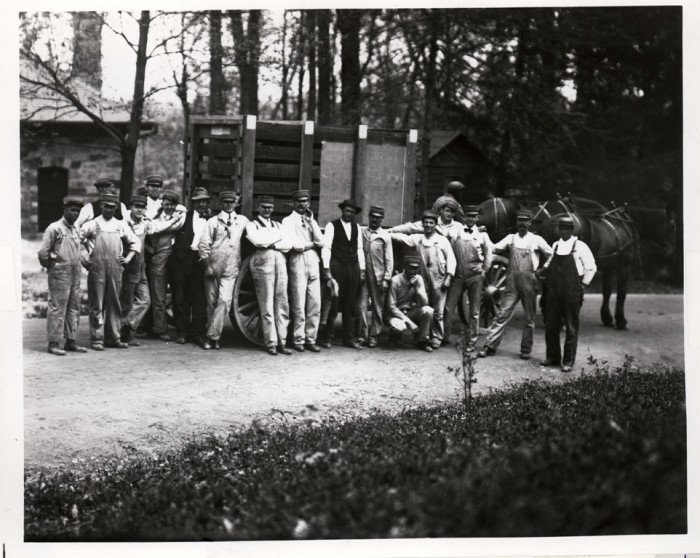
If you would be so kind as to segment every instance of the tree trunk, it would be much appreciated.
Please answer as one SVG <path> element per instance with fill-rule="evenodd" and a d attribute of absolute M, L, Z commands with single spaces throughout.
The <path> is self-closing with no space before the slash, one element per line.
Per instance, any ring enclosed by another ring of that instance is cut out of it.
<path fill-rule="evenodd" d="M 287 10 L 285 10 L 283 16 L 282 39 L 282 85 L 281 100 L 280 100 L 282 112 L 282 120 L 288 120 L 288 82 L 289 66 L 286 55 L 287 43 Z"/>
<path fill-rule="evenodd" d="M 332 63 L 333 59 L 331 50 L 329 34 L 330 14 L 330 10 L 319 10 L 317 14 L 318 38 L 318 120 L 319 124 L 331 124 L 331 106 L 332 102 L 331 89 Z"/>
<path fill-rule="evenodd" d="M 430 15 L 429 48 L 427 65 L 424 77 L 425 102 L 423 116 L 422 127 L 421 161 L 418 210 L 419 214 L 428 207 L 427 191 L 429 172 L 429 161 L 432 117 L 433 109 L 435 102 L 435 86 L 438 46 L 437 42 L 438 38 L 438 15 L 432 10 Z"/>
<path fill-rule="evenodd" d="M 258 10 L 249 10 L 248 17 L 247 33 L 243 32 L 242 11 L 230 10 L 228 12 L 231 23 L 232 34 L 234 45 L 234 57 L 239 73 L 241 85 L 240 104 L 240 114 L 258 115 L 258 83 L 260 48 L 260 35 L 262 23 L 262 12 Z"/>
<path fill-rule="evenodd" d="M 359 35 L 362 15 L 362 10 L 337 10 L 337 24 L 341 34 L 341 122 L 346 125 L 359 124 L 361 111 L 360 104 L 360 41 Z"/>
<path fill-rule="evenodd" d="M 307 114 L 306 119 L 316 121 L 316 39 L 316 10 L 306 10 L 307 38 L 308 65 L 309 77 L 309 84 Z"/>
<path fill-rule="evenodd" d="M 139 139 L 143 115 L 146 65 L 148 60 L 147 47 L 150 22 L 150 11 L 142 11 L 139 21 L 139 37 L 137 51 L 132 111 L 130 115 L 129 130 L 124 143 L 121 147 L 122 163 L 121 168 L 122 172 L 121 177 L 122 184 L 120 192 L 121 202 L 128 203 L 132 193 L 133 186 L 135 157 Z"/>
<path fill-rule="evenodd" d="M 222 62 L 223 56 L 223 49 L 221 39 L 221 31 L 222 13 L 218 10 L 209 11 L 209 35 L 210 57 L 210 84 L 209 113 L 215 115 L 225 114 L 224 81 Z"/>
<path fill-rule="evenodd" d="M 305 73 L 305 53 L 306 45 L 305 18 L 305 13 L 302 9 L 299 16 L 299 23 L 297 31 L 297 40 L 296 65 L 298 69 L 297 95 L 296 120 L 303 120 L 304 100 L 303 90 Z"/>

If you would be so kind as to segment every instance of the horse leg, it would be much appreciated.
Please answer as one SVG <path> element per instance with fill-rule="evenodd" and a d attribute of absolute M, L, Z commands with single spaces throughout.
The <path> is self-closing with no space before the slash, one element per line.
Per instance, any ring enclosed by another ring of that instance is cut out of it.
<path fill-rule="evenodd" d="M 627 286 L 630 273 L 630 266 L 623 264 L 618 268 L 617 283 L 616 305 L 615 310 L 615 325 L 618 330 L 627 330 L 627 321 L 624 312 L 624 308 L 627 292 Z"/>
<path fill-rule="evenodd" d="M 602 303 L 600 311 L 601 320 L 604 326 L 609 327 L 613 327 L 613 318 L 610 312 L 609 303 L 612 292 L 612 271 L 605 269 L 602 273 Z"/>

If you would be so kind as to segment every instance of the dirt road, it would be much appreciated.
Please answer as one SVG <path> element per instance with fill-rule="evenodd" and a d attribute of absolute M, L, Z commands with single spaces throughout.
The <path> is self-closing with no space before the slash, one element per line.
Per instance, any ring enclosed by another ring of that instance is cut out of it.
<path fill-rule="evenodd" d="M 25 466 L 29 469 L 59 466 L 113 453 L 160 452 L 201 433 L 223 433 L 257 419 L 298 421 L 330 414 L 352 415 L 378 409 L 393 411 L 412 406 L 457 399 L 459 385 L 447 367 L 458 365 L 459 357 L 453 345 L 428 354 L 409 346 L 392 350 L 382 347 L 361 352 L 338 346 L 318 354 L 306 353 L 272 357 L 236 338 L 232 329 L 225 331 L 221 350 L 205 352 L 195 346 L 147 340 L 138 348 L 57 357 L 46 354 L 45 320 L 24 320 L 24 370 Z M 537 361 L 545 355 L 542 323 L 537 326 L 533 359 L 525 362 L 517 358 L 520 339 L 521 315 L 518 311 L 496 356 L 478 361 L 476 390 L 481 392 L 526 380 L 562 381 L 592 368 L 587 362 L 588 355 L 618 365 L 626 353 L 634 356 L 637 363 L 660 363 L 684 367 L 683 322 L 683 297 L 679 295 L 630 295 L 626 301 L 630 330 L 621 332 L 601 326 L 598 317 L 600 295 L 587 295 L 582 314 L 578 362 L 573 375 L 540 367 Z M 79 342 L 87 345 L 87 321 L 82 318 Z"/>

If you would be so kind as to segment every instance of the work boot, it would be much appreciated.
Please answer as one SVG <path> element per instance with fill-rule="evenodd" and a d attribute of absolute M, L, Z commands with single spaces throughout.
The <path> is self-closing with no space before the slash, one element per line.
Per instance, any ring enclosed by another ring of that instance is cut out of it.
<path fill-rule="evenodd" d="M 266 348 L 267 353 L 270 355 L 276 356 L 278 353 L 277 349 L 274 347 L 270 347 Z"/>
<path fill-rule="evenodd" d="M 91 343 L 91 348 L 96 351 L 103 351 L 104 349 L 104 344 L 101 342 L 95 342 Z"/>
<path fill-rule="evenodd" d="M 172 341 L 168 333 L 166 332 L 165 332 L 158 335 L 158 339 L 159 339 L 166 342 Z"/>
<path fill-rule="evenodd" d="M 376 348 L 378 343 L 376 338 L 370 338 L 367 344 L 367 348 L 373 349 L 371 348 Z"/>
<path fill-rule="evenodd" d="M 304 345 L 305 349 L 305 350 L 316 353 L 320 352 L 320 350 L 319 346 L 313 343 L 308 343 Z"/>
<path fill-rule="evenodd" d="M 117 341 L 106 345 L 107 347 L 112 348 L 125 349 L 129 348 L 129 344 L 120 340 Z"/>
<path fill-rule="evenodd" d="M 280 354 L 287 355 L 291 355 L 292 353 L 293 352 L 284 345 L 279 345 L 277 349 L 277 350 Z"/>
<path fill-rule="evenodd" d="M 86 353 L 88 352 L 87 348 L 77 345 L 75 340 L 69 340 L 71 339 L 65 341 L 64 349 L 65 351 L 82 353 Z"/>
<path fill-rule="evenodd" d="M 140 346 L 140 342 L 136 341 L 136 340 L 133 336 L 131 328 L 125 325 L 121 327 L 120 336 L 121 341 L 125 342 L 130 346 L 136 346 L 136 347 Z"/>
<path fill-rule="evenodd" d="M 430 353 L 434 351 L 433 347 L 430 342 L 425 341 L 423 342 L 419 342 L 417 345 L 419 349 Z"/>
<path fill-rule="evenodd" d="M 49 354 L 55 355 L 58 356 L 62 356 L 66 355 L 66 351 L 60 348 L 58 343 L 56 342 L 50 342 L 48 346 L 48 350 Z"/>
<path fill-rule="evenodd" d="M 477 353 L 477 357 L 482 358 L 483 358 L 494 355 L 496 352 L 495 350 L 487 346 L 485 346 Z"/>

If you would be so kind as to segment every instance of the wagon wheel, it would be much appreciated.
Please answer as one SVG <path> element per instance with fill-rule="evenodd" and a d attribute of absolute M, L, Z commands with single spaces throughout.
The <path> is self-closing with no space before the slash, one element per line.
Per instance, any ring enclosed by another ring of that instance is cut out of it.
<path fill-rule="evenodd" d="M 480 313 L 480 327 L 486 329 L 490 327 L 492 321 L 501 308 L 501 301 L 505 285 L 506 274 L 508 259 L 501 256 L 494 255 L 491 267 L 486 274 L 483 286 Z M 462 296 L 462 307 L 464 312 L 468 306 L 466 296 Z"/>
<path fill-rule="evenodd" d="M 250 267 L 252 255 L 243 260 L 238 276 L 234 285 L 232 305 L 231 306 L 230 318 L 235 328 L 242 333 L 245 338 L 252 343 L 259 346 L 264 346 L 260 313 L 251 271 Z"/>

